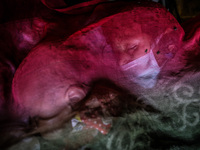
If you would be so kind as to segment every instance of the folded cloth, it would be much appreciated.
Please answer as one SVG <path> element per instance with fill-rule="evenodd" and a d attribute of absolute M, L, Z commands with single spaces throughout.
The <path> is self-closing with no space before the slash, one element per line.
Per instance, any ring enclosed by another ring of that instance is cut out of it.
<path fill-rule="evenodd" d="M 62 13 L 74 13 L 78 11 L 76 10 L 80 10 L 80 12 L 84 12 L 90 10 L 89 8 L 91 8 L 99 3 L 108 1 L 110 0 L 84 0 L 80 1 L 82 0 L 77 1 L 69 0 L 41 0 L 42 3 L 49 8 Z"/>
<path fill-rule="evenodd" d="M 104 118 L 100 117 L 94 118 L 80 117 L 80 115 L 78 114 L 75 116 L 76 117 L 71 120 L 72 126 L 75 129 L 72 131 L 78 132 L 76 131 L 91 129 L 95 129 L 99 131 L 101 133 L 105 135 L 106 134 L 107 134 L 112 126 L 112 118 L 108 117 L 110 118 Z"/>

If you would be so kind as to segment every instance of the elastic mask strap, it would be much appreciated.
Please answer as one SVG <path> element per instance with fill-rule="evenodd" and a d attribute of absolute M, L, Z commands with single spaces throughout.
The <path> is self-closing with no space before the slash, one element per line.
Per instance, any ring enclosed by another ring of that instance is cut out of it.
<path fill-rule="evenodd" d="M 166 64 L 169 60 L 169 59 L 168 57 L 160 67 L 162 69 Z"/>
<path fill-rule="evenodd" d="M 162 37 L 169 32 L 162 33 L 161 35 L 156 38 L 155 43 L 154 42 L 152 47 L 151 50 L 154 49 L 161 39 Z M 165 56 L 167 58 L 165 61 L 160 67 L 162 69 L 168 61 L 174 57 L 172 53 L 165 54 Z M 153 55 L 154 55 L 154 54 Z M 155 57 L 155 56 L 154 57 Z"/>

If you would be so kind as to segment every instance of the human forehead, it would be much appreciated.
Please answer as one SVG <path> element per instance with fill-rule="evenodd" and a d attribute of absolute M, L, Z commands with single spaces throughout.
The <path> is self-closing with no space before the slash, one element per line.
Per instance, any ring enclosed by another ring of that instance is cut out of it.
<path fill-rule="evenodd" d="M 152 34 L 152 36 L 157 36 L 163 33 L 166 28 L 174 26 L 178 24 L 176 20 L 165 8 L 159 7 L 134 7 L 129 10 L 114 15 L 103 24 L 102 25 L 103 30 L 109 34 L 115 34 L 115 32 L 119 33 L 123 31 L 125 32 L 123 33 L 129 32 L 142 31 L 148 34 Z M 121 30 L 122 31 L 117 31 L 117 30 Z"/>
<path fill-rule="evenodd" d="M 112 46 L 113 44 L 118 47 L 130 44 L 130 42 L 133 43 L 137 44 L 140 43 L 141 37 L 143 37 L 145 35 L 142 30 L 140 24 L 135 22 L 127 23 L 125 24 L 120 22 L 116 22 L 115 24 L 114 22 L 112 27 L 113 27 L 111 31 L 107 32 L 108 33 L 107 37 L 111 43 Z"/>
<path fill-rule="evenodd" d="M 142 44 L 143 45 L 145 44 L 146 45 L 150 44 L 152 40 L 150 35 L 148 35 L 144 33 L 140 32 L 141 33 L 134 34 L 127 36 L 125 34 L 123 38 L 118 37 L 120 38 L 115 37 L 114 39 L 113 37 L 113 43 L 116 45 L 114 46 L 124 50 L 127 49 L 129 49 L 135 46 L 138 46 Z"/>

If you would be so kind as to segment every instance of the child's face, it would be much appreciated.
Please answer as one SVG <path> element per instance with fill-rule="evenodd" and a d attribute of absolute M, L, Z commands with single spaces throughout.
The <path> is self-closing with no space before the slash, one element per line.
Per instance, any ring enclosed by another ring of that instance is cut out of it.
<path fill-rule="evenodd" d="M 142 32 L 141 27 L 141 25 L 137 23 L 133 23 L 131 26 L 127 27 L 122 30 L 117 30 L 113 32 L 116 32 L 115 37 L 112 37 L 112 42 L 113 50 L 118 56 L 119 62 L 119 66 L 124 65 L 136 59 L 141 57 L 150 52 L 151 41 L 151 37 L 148 35 Z"/>
<path fill-rule="evenodd" d="M 121 39 L 122 40 L 118 42 L 116 39 L 116 46 L 115 50 L 119 55 L 119 66 L 124 65 L 136 59 L 141 57 L 150 52 L 150 37 L 146 34 L 139 32 L 140 33 L 135 33 L 133 37 L 129 37 Z"/>

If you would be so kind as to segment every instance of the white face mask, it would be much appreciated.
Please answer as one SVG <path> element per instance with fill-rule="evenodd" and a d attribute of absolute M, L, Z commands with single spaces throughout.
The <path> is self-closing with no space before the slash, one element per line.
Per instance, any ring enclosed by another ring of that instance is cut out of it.
<path fill-rule="evenodd" d="M 133 82 L 145 88 L 150 88 L 154 87 L 157 81 L 157 77 L 160 71 L 160 67 L 159 67 L 152 51 L 152 49 L 149 53 L 133 61 L 129 62 L 129 63 L 122 66 L 122 70 L 124 71 L 126 77 Z"/>

